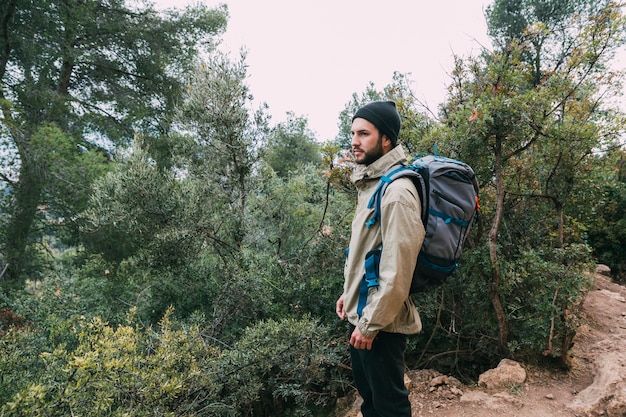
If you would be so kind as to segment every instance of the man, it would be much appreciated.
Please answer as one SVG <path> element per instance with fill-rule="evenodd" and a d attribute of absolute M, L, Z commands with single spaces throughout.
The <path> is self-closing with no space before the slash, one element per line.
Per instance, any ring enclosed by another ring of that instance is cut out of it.
<path fill-rule="evenodd" d="M 366 225 L 373 210 L 368 208 L 368 203 L 382 176 L 392 167 L 406 162 L 404 150 L 397 144 L 401 121 L 393 101 L 369 103 L 357 111 L 352 120 L 352 150 L 357 164 L 351 176 L 358 192 L 358 202 L 352 225 L 352 234 L 344 271 L 344 290 L 336 304 L 336 314 L 350 323 L 350 350 L 353 374 L 357 388 L 363 400 L 361 411 L 364 417 L 411 417 L 411 409 L 407 389 L 404 384 L 404 354 L 406 343 L 406 335 L 420 332 L 422 327 L 419 315 L 409 295 L 411 280 L 425 231 L 420 216 L 421 207 L 417 191 L 410 178 L 400 178 L 388 186 L 381 203 L 381 220 L 370 227 Z M 377 277 L 371 279 L 372 270 Z"/>

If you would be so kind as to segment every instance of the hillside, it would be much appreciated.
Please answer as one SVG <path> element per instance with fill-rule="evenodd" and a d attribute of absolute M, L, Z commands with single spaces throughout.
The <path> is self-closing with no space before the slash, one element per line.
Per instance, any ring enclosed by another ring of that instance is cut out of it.
<path fill-rule="evenodd" d="M 584 323 L 579 327 L 571 353 L 572 368 L 567 372 L 551 371 L 524 366 L 526 378 L 523 384 L 509 384 L 507 388 L 487 390 L 483 387 L 464 385 L 454 379 L 429 370 L 411 371 L 407 374 L 414 417 L 498 417 L 502 416 L 525 417 L 588 417 L 597 416 L 626 417 L 626 288 L 611 282 L 607 277 L 596 273 L 594 288 L 587 295 L 583 305 Z M 359 399 L 356 394 L 349 410 L 337 414 L 342 417 L 361 417 L 358 409 Z"/>

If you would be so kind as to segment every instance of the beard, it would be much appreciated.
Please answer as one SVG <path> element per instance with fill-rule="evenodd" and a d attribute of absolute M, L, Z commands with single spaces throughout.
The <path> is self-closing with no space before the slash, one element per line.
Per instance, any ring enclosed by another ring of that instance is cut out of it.
<path fill-rule="evenodd" d="M 361 148 L 357 148 L 362 152 L 362 156 L 359 158 L 355 157 L 355 161 L 357 164 L 368 165 L 374 162 L 383 156 L 382 135 L 380 135 L 377 142 L 376 146 L 369 151 L 365 151 Z"/>

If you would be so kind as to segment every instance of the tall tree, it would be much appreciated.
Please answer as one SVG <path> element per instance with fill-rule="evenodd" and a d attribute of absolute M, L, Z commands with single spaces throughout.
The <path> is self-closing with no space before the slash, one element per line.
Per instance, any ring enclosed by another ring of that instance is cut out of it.
<path fill-rule="evenodd" d="M 89 209 L 84 213 L 85 225 L 83 229 L 92 250 L 115 264 L 134 265 L 119 274 L 139 284 L 141 291 L 151 300 L 140 308 L 150 311 L 151 318 L 158 318 L 169 305 L 175 305 L 180 314 L 185 315 L 197 310 L 206 312 L 215 333 L 231 323 L 250 318 L 252 310 L 266 308 L 264 303 L 246 308 L 243 301 L 260 278 L 248 276 L 250 259 L 249 240 L 253 232 L 249 227 L 248 214 L 251 197 L 255 195 L 254 173 L 258 163 L 258 151 L 267 132 L 264 108 L 253 114 L 250 109 L 250 92 L 244 82 L 247 75 L 245 61 L 231 62 L 225 54 L 215 51 L 195 70 L 190 85 L 177 109 L 173 132 L 156 146 L 170 148 L 170 161 L 162 166 L 155 161 L 152 150 L 153 143 L 138 135 L 130 153 L 119 168 L 96 182 Z"/>
<path fill-rule="evenodd" d="M 512 42 L 527 41 L 529 46 L 522 54 L 522 59 L 531 66 L 534 85 L 540 84 L 543 76 L 551 71 L 556 71 L 566 64 L 567 57 L 576 51 L 576 32 L 574 20 L 579 19 L 583 20 L 588 16 L 594 16 L 611 4 L 611 0 L 496 0 L 487 7 L 486 14 L 489 34 L 499 50 L 506 50 Z"/>
<path fill-rule="evenodd" d="M 56 217 L 62 214 L 67 223 L 85 200 L 71 191 L 68 199 L 63 194 L 73 190 L 85 190 L 101 170 L 95 167 L 103 161 L 90 155 L 99 153 L 107 156 L 116 145 L 129 143 L 137 130 L 150 137 L 157 137 L 169 131 L 175 103 L 186 84 L 187 74 L 200 52 L 214 48 L 216 36 L 224 32 L 227 16 L 226 6 L 210 9 L 201 5 L 179 12 L 175 10 L 159 13 L 148 2 L 134 2 L 127 5 L 124 0 L 5 0 L 0 5 L 0 96 L 3 157 L 6 167 L 15 167 L 14 171 L 3 170 L 1 177 L 10 192 L 10 212 L 2 241 L 3 260 L 9 266 L 4 277 L 16 281 L 24 270 L 26 249 L 38 235 L 33 225 L 43 204 L 46 214 Z M 62 155 L 56 151 L 59 143 L 64 143 Z M 62 186 L 71 182 L 76 182 L 72 187 Z M 66 177 L 67 171 L 75 173 Z"/>
<path fill-rule="evenodd" d="M 489 278 L 492 302 L 498 321 L 501 347 L 506 350 L 509 339 L 509 325 L 501 291 L 506 285 L 502 254 L 508 245 L 511 255 L 518 257 L 525 247 L 535 250 L 539 241 L 548 249 L 565 245 L 563 215 L 569 196 L 585 171 L 583 167 L 594 149 L 604 146 L 624 128 L 619 119 L 612 117 L 607 99 L 618 92 L 620 86 L 613 74 L 606 71 L 606 64 L 624 38 L 624 18 L 617 4 L 610 3 L 590 14 L 582 7 L 565 14 L 563 1 L 523 2 L 519 4 L 504 0 L 497 2 L 489 18 L 492 25 L 496 20 L 493 11 L 505 6 L 518 12 L 510 14 L 531 18 L 539 5 L 557 12 L 544 18 L 556 26 L 569 28 L 566 34 L 547 31 L 543 22 L 522 20 L 527 27 L 520 30 L 522 23 L 514 19 L 509 21 L 501 32 L 507 34 L 506 43 L 493 53 L 465 63 L 458 61 L 447 107 L 447 124 L 454 130 L 452 136 L 465 137 L 462 154 L 479 170 L 481 178 L 487 180 L 482 189 L 492 202 L 484 214 L 489 216 L 491 224 L 488 239 L 490 261 Z M 552 214 L 536 202 L 537 198 L 551 200 L 557 213 L 558 235 L 557 244 L 550 246 L 549 227 L 535 228 L 522 215 L 532 208 L 535 220 Z M 529 226 L 514 232 L 509 227 L 506 240 L 500 227 L 505 223 Z M 528 51 L 539 54 L 539 67 L 528 64 Z M 559 44 L 564 49 L 555 49 Z"/>

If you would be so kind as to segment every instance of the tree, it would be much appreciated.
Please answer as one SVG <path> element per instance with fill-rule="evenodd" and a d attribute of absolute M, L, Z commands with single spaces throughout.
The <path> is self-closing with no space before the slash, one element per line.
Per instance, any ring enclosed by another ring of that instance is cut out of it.
<path fill-rule="evenodd" d="M 297 117 L 290 111 L 287 121 L 276 126 L 268 138 L 268 145 L 266 150 L 264 159 L 274 170 L 280 177 L 287 177 L 289 173 L 302 167 L 308 164 L 319 164 L 321 161 L 321 155 L 313 133 L 308 127 L 308 120 L 303 117 Z"/>
<path fill-rule="evenodd" d="M 249 280 L 247 238 L 250 233 L 247 214 L 250 199 L 255 193 L 254 172 L 259 160 L 258 151 L 267 132 L 267 121 L 262 109 L 253 115 L 249 109 L 251 97 L 244 81 L 247 75 L 245 61 L 231 62 L 225 54 L 213 51 L 196 70 L 176 114 L 175 129 L 158 145 L 171 150 L 168 163 L 162 167 L 152 156 L 151 143 L 139 135 L 130 153 L 121 162 L 121 166 L 96 182 L 89 209 L 83 214 L 85 239 L 90 250 L 119 265 L 115 273 L 124 275 L 127 281 L 137 282 L 149 299 L 141 311 L 149 311 L 150 318 L 158 318 L 169 305 L 176 305 L 179 314 L 186 316 L 197 310 L 215 316 L 215 332 L 231 321 L 246 320 L 241 300 L 258 279 Z M 233 313 L 236 308 L 241 308 L 240 314 Z M 262 309 L 264 304 L 250 307 Z"/>
<path fill-rule="evenodd" d="M 29 0 L 6 0 L 0 6 L 0 96 L 3 157 L 6 167 L 14 167 L 14 171 L 3 171 L 1 178 L 8 187 L 10 212 L 2 241 L 2 249 L 8 268 L 5 276 L 17 283 L 25 271 L 25 251 L 39 233 L 33 226 L 44 203 L 46 215 L 71 223 L 84 203 L 85 192 L 93 179 L 102 173 L 104 160 L 111 159 L 111 148 L 130 143 L 136 130 L 151 138 L 169 132 L 174 107 L 186 82 L 186 75 L 201 51 L 213 49 L 214 38 L 225 30 L 227 12 L 224 5 L 212 10 L 200 5 L 182 12 L 172 11 L 161 14 L 139 2 L 129 7 L 123 0 L 100 1 L 50 0 L 33 2 Z M 64 142 L 63 153 L 57 152 L 56 145 Z"/>
<path fill-rule="evenodd" d="M 502 0 L 497 0 L 487 7 L 486 14 L 489 34 L 497 47 L 502 50 L 506 50 L 511 43 L 521 40 L 526 40 L 531 47 L 523 52 L 521 59 L 532 67 L 533 84 L 538 85 L 544 75 L 560 69 L 565 64 L 567 57 L 577 49 L 576 40 L 576 31 L 572 26 L 572 21 L 579 18 L 583 20 L 588 16 L 596 15 L 611 4 L 611 0 L 524 0 L 520 1 Z"/>
<path fill-rule="evenodd" d="M 610 3 L 593 14 L 570 15 L 566 41 L 532 21 L 520 36 L 506 28 L 507 42 L 501 49 L 464 63 L 459 60 L 453 74 L 452 93 L 446 105 L 447 125 L 451 130 L 448 142 L 460 149 L 464 159 L 477 168 L 482 179 L 483 201 L 483 219 L 489 218 L 490 226 L 488 241 L 490 267 L 485 273 L 498 323 L 500 347 L 506 351 L 510 340 L 507 307 L 501 296 L 516 282 L 506 282 L 505 260 L 524 257 L 524 248 L 535 251 L 538 246 L 545 247 L 546 258 L 559 262 L 556 248 L 566 247 L 563 214 L 573 190 L 581 182 L 593 150 L 608 145 L 624 127 L 609 106 L 608 98 L 620 90 L 616 78 L 604 69 L 612 53 L 623 41 L 623 18 L 618 5 Z M 534 62 L 555 64 L 550 69 L 528 65 L 528 51 L 560 59 L 540 59 Z M 512 8 L 527 17 L 526 2 L 519 5 L 503 1 L 495 4 Z M 557 220 L 547 224 L 536 219 L 553 219 L 554 213 L 538 201 L 543 199 L 553 202 Z M 557 243 L 551 245 L 550 233 L 554 228 L 548 225 L 557 224 Z M 564 50 L 553 50 L 554 45 L 564 45 Z M 508 225 L 505 236 L 500 228 L 504 224 Z M 563 14 L 555 14 L 555 22 L 563 18 Z M 494 15 L 490 15 L 491 23 L 496 22 Z M 461 144 L 456 138 L 465 138 Z M 548 45 L 545 50 L 537 47 Z M 542 80 L 537 82 L 539 72 Z"/>

